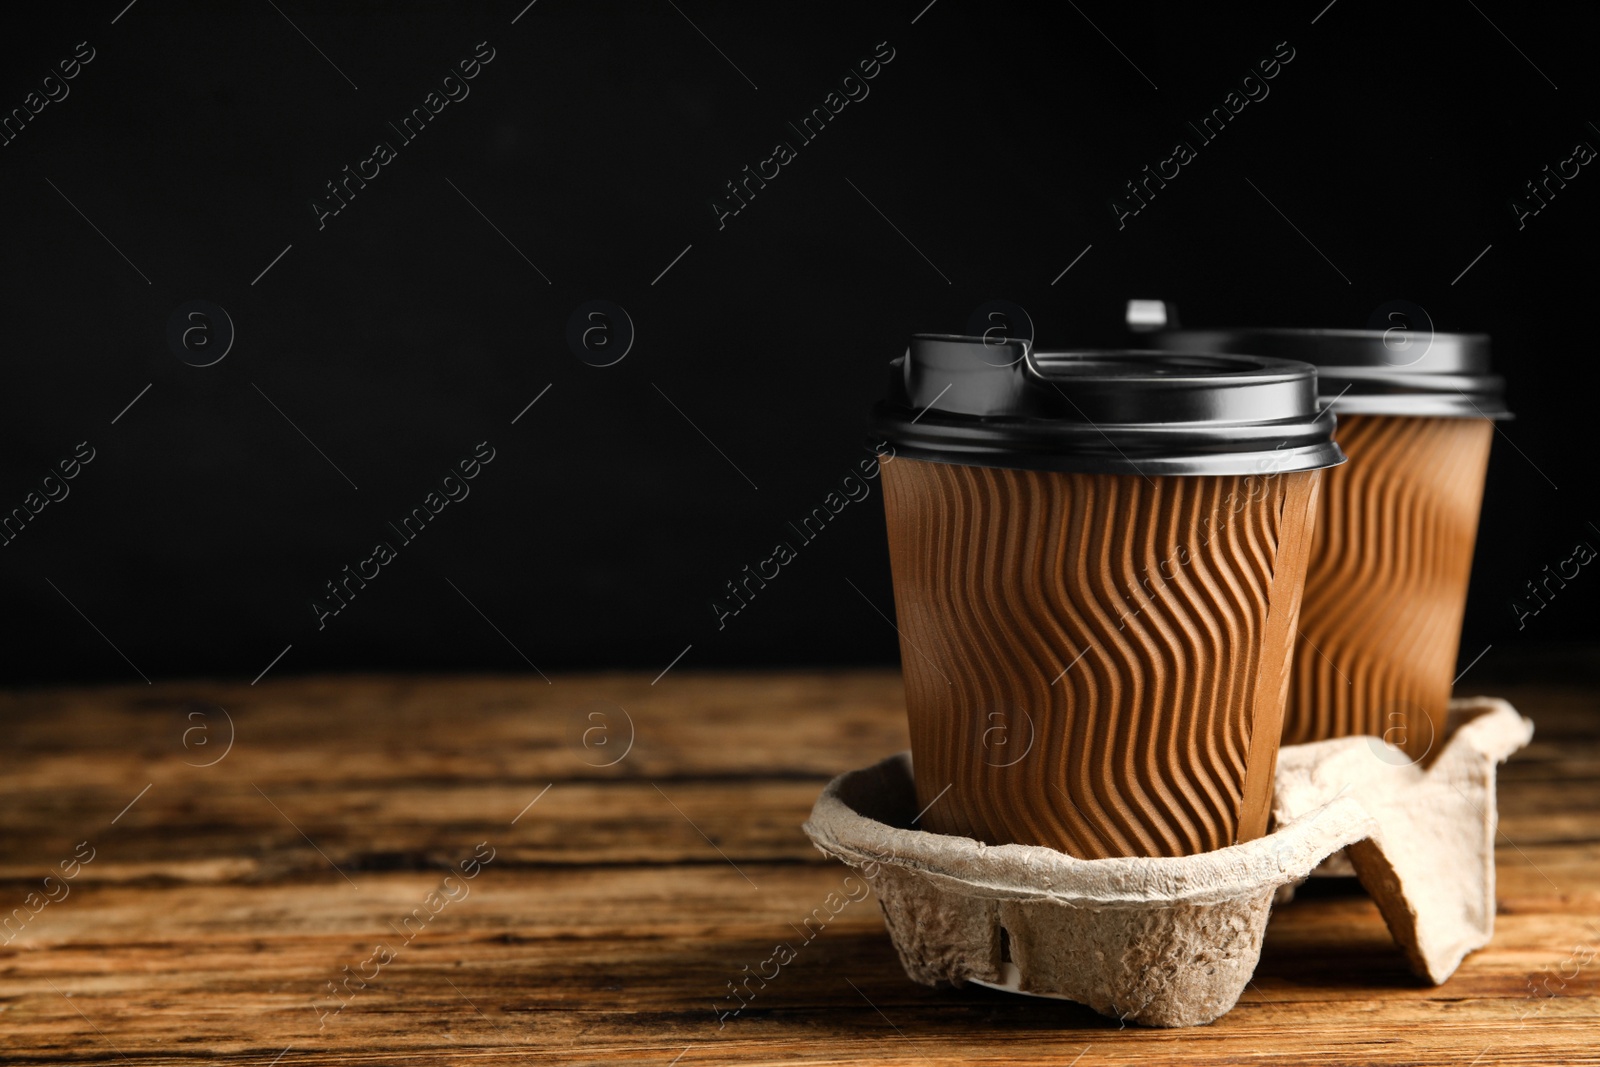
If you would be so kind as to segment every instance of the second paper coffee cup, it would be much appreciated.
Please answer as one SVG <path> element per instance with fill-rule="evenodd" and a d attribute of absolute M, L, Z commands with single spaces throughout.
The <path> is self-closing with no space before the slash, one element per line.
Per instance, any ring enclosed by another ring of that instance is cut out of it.
<path fill-rule="evenodd" d="M 1123 351 L 1044 352 L 1023 341 L 919 335 L 892 365 L 888 395 L 875 411 L 917 795 L 920 828 L 989 842 L 1043 845 L 1084 858 L 1194 855 L 1258 837 L 1266 830 L 1289 668 L 1321 469 L 1342 462 L 1329 412 L 1317 409 L 1315 371 L 1302 363 L 1259 357 Z"/>
<path fill-rule="evenodd" d="M 1170 330 L 1145 335 L 1151 346 L 1183 351 L 1236 351 L 1311 362 L 1318 368 L 1321 399 L 1340 419 L 1335 436 L 1351 460 L 1326 480 L 1308 569 L 1301 632 L 1286 715 L 1284 743 L 1302 743 L 1350 735 L 1380 736 L 1404 754 L 1379 751 L 1384 759 L 1421 762 L 1438 750 L 1445 733 L 1494 421 L 1511 417 L 1503 402 L 1503 380 L 1490 373 L 1490 340 L 1486 335 L 1389 330 L 1243 328 Z"/>

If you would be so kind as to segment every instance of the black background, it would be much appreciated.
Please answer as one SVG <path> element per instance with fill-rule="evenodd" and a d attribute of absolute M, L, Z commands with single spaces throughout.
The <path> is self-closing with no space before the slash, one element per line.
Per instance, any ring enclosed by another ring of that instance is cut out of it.
<path fill-rule="evenodd" d="M 97 458 L 0 553 L 9 683 L 257 674 L 286 649 L 273 673 L 347 669 L 663 668 L 690 645 L 680 668 L 894 662 L 896 650 L 880 494 L 853 505 L 721 631 L 709 603 L 863 456 L 865 415 L 908 333 L 961 330 L 978 304 L 1001 297 L 1027 308 L 1045 345 L 1117 342 L 1126 297 L 1174 299 L 1188 324 L 1364 325 L 1375 307 L 1398 297 L 1425 307 L 1439 329 L 1490 331 L 1517 419 L 1496 439 L 1461 662 L 1596 637 L 1595 576 L 1585 571 L 1520 631 L 1509 605 L 1523 583 L 1600 536 L 1594 498 L 1593 251 L 1600 171 L 1591 164 L 1520 231 L 1507 202 L 1581 140 L 1600 146 L 1592 54 L 1596 16 L 1484 2 L 1401 9 L 1367 0 L 1230 8 L 1056 5 L 598 3 L 208 5 L 116 0 L 9 17 L 0 45 L 0 108 L 9 113 L 82 40 L 96 56 L 0 155 L 7 327 L 0 413 L 0 510 L 10 511 L 82 440 Z M 1215 142 L 1121 231 L 1107 202 L 1283 40 L 1296 56 Z M 321 631 L 310 603 L 482 440 L 495 461 Z M 720 230 L 710 202 L 857 64 L 886 40 L 895 57 L 796 160 Z M 320 231 L 310 202 L 358 160 L 483 40 L 495 59 Z M 564 339 L 573 309 L 594 298 L 624 306 L 638 334 L 625 359 L 609 368 L 586 365 Z M 238 335 L 220 364 L 190 367 L 166 343 L 169 316 L 194 298 L 225 307 Z"/>

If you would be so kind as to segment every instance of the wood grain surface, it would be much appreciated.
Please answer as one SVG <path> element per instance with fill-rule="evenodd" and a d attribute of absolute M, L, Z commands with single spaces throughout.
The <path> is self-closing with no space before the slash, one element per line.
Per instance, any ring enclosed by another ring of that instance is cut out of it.
<path fill-rule="evenodd" d="M 1342 886 L 1316 886 L 1273 915 L 1260 968 L 1238 1007 L 1212 1026 L 1174 1032 L 1123 1028 L 1079 1006 L 978 990 L 925 989 L 904 978 L 873 900 L 849 904 L 735 1017 L 726 984 L 757 968 L 841 882 L 846 870 L 816 854 L 798 828 L 826 779 L 906 746 L 901 684 L 896 673 L 693 674 L 666 675 L 451 679 L 364 677 L 23 692 L 0 696 L 0 915 L 13 923 L 0 937 L 0 1064 L 483 1064 L 1108 1063 L 1547 1064 L 1600 1063 L 1600 709 L 1594 684 L 1488 685 L 1537 722 L 1536 741 L 1502 773 L 1497 936 L 1441 988 L 1413 980 L 1369 899 Z"/>

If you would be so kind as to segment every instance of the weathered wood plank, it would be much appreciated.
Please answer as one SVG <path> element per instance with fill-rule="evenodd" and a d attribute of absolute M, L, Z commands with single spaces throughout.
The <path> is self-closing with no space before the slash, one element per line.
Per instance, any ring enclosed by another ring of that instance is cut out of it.
<path fill-rule="evenodd" d="M 898 678 L 884 671 L 807 675 L 674 675 L 655 689 L 638 676 L 534 679 L 315 679 L 249 686 L 206 684 L 13 694 L 0 699 L 11 740 L 0 759 L 0 904 L 12 908 L 84 839 L 97 850 L 61 900 L 45 906 L 0 953 L 0 1063 L 272 1064 L 491 1063 L 777 1063 L 1083 1063 L 1594 1063 L 1593 1036 L 1600 1028 L 1600 733 L 1593 692 L 1574 687 L 1507 692 L 1539 725 L 1538 741 L 1503 773 L 1497 938 L 1438 989 L 1413 980 L 1369 899 L 1336 885 L 1313 886 L 1274 916 L 1261 966 L 1237 1009 L 1211 1027 L 1175 1032 L 1122 1029 L 1075 1005 L 969 990 L 927 990 L 904 978 L 873 903 L 852 904 L 809 940 L 802 924 L 846 873 L 813 851 L 798 828 L 825 779 L 905 745 Z M 609 769 L 581 744 L 585 708 L 600 700 L 626 707 L 635 720 L 635 749 Z M 236 717 L 237 743 L 215 767 L 193 767 L 219 751 L 182 743 L 187 699 L 214 699 Z M 800 951 L 736 1016 L 726 983 L 743 981 L 782 940 Z M 495 857 L 446 902 L 428 896 L 482 841 Z M 374 977 L 335 998 L 327 988 L 347 967 Z M 394 951 L 373 976 L 376 944 Z"/>
<path fill-rule="evenodd" d="M 339 881 L 264 890 L 254 886 L 85 887 L 0 956 L 0 1000 L 13 1048 L 45 1054 L 59 1029 L 79 1016 L 43 979 L 56 983 L 124 1053 L 157 1052 L 181 1035 L 204 1037 L 209 1055 L 242 1052 L 260 1039 L 239 1026 L 243 1018 L 297 1048 L 358 1051 L 381 1039 L 416 1048 L 449 1046 L 430 1024 L 464 1030 L 484 1044 L 505 1043 L 496 1027 L 575 1035 L 612 1048 L 660 1031 L 707 1045 L 747 1037 L 796 1043 L 821 1024 L 859 1037 L 873 1029 L 871 1011 L 844 1024 L 834 1016 L 867 1009 L 847 977 L 903 1030 L 951 1036 L 951 1017 L 965 1019 L 970 1050 L 990 1043 L 977 1026 L 1002 1025 L 1013 1040 L 1019 1027 L 1041 1044 L 1058 1028 L 1084 1030 L 1088 1042 L 1124 1040 L 1088 1011 L 972 990 L 931 991 L 904 981 L 870 902 L 850 906 L 807 942 L 793 927 L 839 885 L 842 868 L 752 867 L 759 890 L 719 868 L 516 871 L 491 864 L 407 943 L 391 926 L 420 904 L 437 880 L 422 875 L 368 875 L 354 888 Z M 1426 988 L 1411 978 L 1369 900 L 1325 895 L 1291 904 L 1275 917 L 1261 968 L 1240 1009 L 1203 1033 L 1235 1036 L 1234 1052 L 1247 1053 L 1264 1019 L 1292 1017 L 1306 1050 L 1345 1042 L 1352 1020 L 1377 1015 L 1394 1027 L 1456 1025 L 1488 1033 L 1510 1026 L 1535 1045 L 1568 1022 L 1595 1019 L 1596 969 L 1569 964 L 1573 914 L 1506 915 L 1493 948 L 1478 955 L 1445 988 Z M 797 960 L 752 997 L 750 1008 L 720 1025 L 712 1004 L 733 1008 L 725 987 L 768 956 L 779 940 L 798 946 Z M 367 959 L 378 941 L 396 947 L 395 959 L 335 1017 L 320 1018 L 325 983 Z M 1534 997 L 1527 982 L 1577 969 L 1578 977 Z"/>

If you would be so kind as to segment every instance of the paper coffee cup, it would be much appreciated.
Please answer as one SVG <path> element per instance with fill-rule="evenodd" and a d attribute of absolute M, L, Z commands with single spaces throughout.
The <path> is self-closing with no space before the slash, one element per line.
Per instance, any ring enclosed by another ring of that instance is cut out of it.
<path fill-rule="evenodd" d="M 1424 760 L 1442 741 L 1459 644 L 1494 419 L 1510 418 L 1503 402 L 1503 380 L 1489 374 L 1490 342 L 1485 335 L 1431 333 L 1413 336 L 1378 330 L 1170 330 L 1142 336 L 1158 348 L 1245 353 L 1306 361 L 1318 366 L 1321 401 L 1339 416 L 1335 435 L 1350 461 L 1327 475 L 1308 569 L 1283 742 L 1300 743 L 1351 735 L 1376 735 L 1402 750 L 1379 755 L 1402 762 Z"/>
<path fill-rule="evenodd" d="M 920 820 L 917 827 L 986 841 L 1043 845 L 1082 857 L 1191 855 L 1264 834 L 1311 527 L 1322 469 L 1342 461 L 1328 413 L 1317 411 L 1314 370 L 1302 364 L 1265 358 L 1140 352 L 1040 352 L 1025 342 L 919 335 L 892 368 L 889 394 L 875 412 Z"/>

